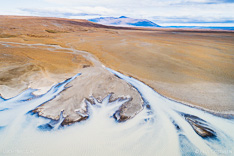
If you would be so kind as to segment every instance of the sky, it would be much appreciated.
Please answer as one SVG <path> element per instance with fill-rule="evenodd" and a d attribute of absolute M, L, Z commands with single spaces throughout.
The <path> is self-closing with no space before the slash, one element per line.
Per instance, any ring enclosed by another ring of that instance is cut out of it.
<path fill-rule="evenodd" d="M 133 18 L 143 19 L 147 19 L 152 21 L 162 26 L 234 26 L 234 0 L 0 0 L 0 15 L 18 15 L 37 16 L 56 17 L 60 17 L 82 19 L 87 19 L 101 17 L 114 17 L 125 16 Z"/>

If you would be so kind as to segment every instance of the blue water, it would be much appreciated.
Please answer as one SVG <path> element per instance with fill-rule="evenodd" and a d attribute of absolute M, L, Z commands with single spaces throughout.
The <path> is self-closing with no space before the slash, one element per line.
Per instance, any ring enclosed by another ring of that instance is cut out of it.
<path fill-rule="evenodd" d="M 198 29 L 204 29 L 219 30 L 234 30 L 234 27 L 213 27 L 199 26 L 167 26 L 163 28 L 183 28 Z"/>

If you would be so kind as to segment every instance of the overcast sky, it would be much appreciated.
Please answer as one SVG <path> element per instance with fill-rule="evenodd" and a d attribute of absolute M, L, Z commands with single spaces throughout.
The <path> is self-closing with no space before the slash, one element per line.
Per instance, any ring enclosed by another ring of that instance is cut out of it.
<path fill-rule="evenodd" d="M 105 16 L 110 17 L 117 17 L 122 15 L 134 18 L 145 18 L 150 20 L 158 24 L 163 26 L 170 25 L 195 25 L 218 26 L 234 26 L 234 0 L 1 0 L 0 11 L 0 15 L 25 15 L 58 17 L 75 18 L 79 18 L 86 19 Z"/>

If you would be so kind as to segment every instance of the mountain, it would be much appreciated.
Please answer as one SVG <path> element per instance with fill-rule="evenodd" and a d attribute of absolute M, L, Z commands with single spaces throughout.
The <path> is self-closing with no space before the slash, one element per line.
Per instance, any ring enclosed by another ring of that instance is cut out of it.
<path fill-rule="evenodd" d="M 122 17 L 103 17 L 91 19 L 89 19 L 89 21 L 101 24 L 107 25 L 124 26 L 129 26 L 146 27 L 160 27 L 160 26 L 146 19 L 135 19 L 124 16 L 120 16 Z"/>

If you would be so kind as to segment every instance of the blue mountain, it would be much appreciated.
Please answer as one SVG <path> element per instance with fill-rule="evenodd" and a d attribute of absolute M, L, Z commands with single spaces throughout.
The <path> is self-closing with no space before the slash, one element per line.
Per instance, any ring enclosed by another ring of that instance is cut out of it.
<path fill-rule="evenodd" d="M 135 19 L 124 16 L 119 16 L 121 17 L 103 17 L 91 19 L 89 19 L 89 21 L 105 25 L 124 26 L 129 26 L 146 27 L 160 27 L 160 26 L 146 19 Z"/>

